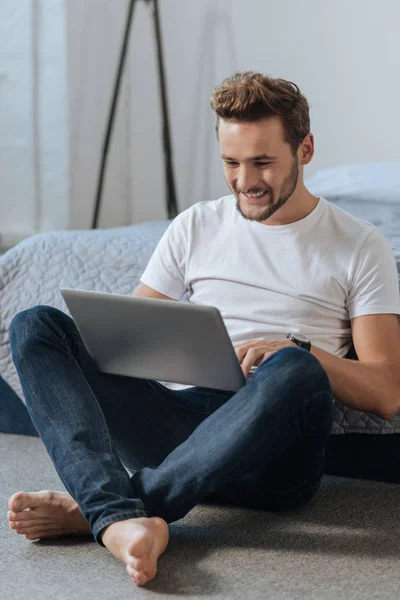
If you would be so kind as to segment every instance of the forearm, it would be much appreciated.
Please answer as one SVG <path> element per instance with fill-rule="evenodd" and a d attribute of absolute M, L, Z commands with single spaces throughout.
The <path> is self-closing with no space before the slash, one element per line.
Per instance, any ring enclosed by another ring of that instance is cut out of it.
<path fill-rule="evenodd" d="M 316 356 L 324 368 L 331 383 L 334 398 L 340 403 L 354 410 L 373 413 L 388 420 L 393 417 L 400 402 L 400 388 L 397 376 L 392 366 L 382 363 L 366 363 L 337 357 L 332 354 L 312 345 L 311 350 L 312 354 Z"/>

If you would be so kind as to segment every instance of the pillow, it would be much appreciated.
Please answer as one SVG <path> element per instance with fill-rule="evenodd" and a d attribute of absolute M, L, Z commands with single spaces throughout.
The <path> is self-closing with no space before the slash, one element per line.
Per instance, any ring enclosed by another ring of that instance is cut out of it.
<path fill-rule="evenodd" d="M 400 284 L 400 163 L 372 163 L 337 166 L 318 171 L 310 178 L 305 181 L 306 188 L 316 196 L 321 196 L 358 218 L 374 224 L 389 242 L 396 261 Z"/>
<path fill-rule="evenodd" d="M 351 201 L 372 201 L 378 203 L 396 204 L 400 205 L 400 162 L 371 162 L 363 164 L 344 165 L 332 167 L 318 171 L 305 181 L 306 186 L 312 194 L 324 197 L 328 200 L 335 202 L 344 198 Z"/>

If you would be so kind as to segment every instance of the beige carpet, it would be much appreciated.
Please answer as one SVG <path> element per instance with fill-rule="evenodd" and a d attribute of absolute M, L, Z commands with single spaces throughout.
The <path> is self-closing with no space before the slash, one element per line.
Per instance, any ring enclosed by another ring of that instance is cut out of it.
<path fill-rule="evenodd" d="M 9 529 L 6 517 L 8 497 L 18 490 L 64 489 L 40 439 L 27 436 L 0 434 L 1 478 L 0 600 L 119 600 L 143 598 L 166 599 L 202 599 L 209 597 L 217 600 L 298 599 L 339 600 L 400 599 L 400 485 L 325 476 L 321 488 L 312 503 L 301 509 L 284 513 L 271 513 L 255 510 L 200 504 L 183 519 L 170 526 L 171 539 L 168 549 L 159 562 L 159 571 L 155 580 L 143 588 L 138 588 L 130 581 L 124 567 L 105 549 L 96 544 L 91 536 L 31 542 Z"/>

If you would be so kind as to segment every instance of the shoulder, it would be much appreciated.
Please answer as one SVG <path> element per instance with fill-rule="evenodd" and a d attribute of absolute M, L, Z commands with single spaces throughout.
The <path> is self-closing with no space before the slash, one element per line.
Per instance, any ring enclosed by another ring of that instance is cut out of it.
<path fill-rule="evenodd" d="M 324 199 L 326 205 L 325 216 L 327 226 L 326 231 L 330 231 L 331 240 L 337 249 L 341 249 L 349 258 L 354 257 L 367 250 L 373 251 L 382 248 L 390 248 L 389 243 L 376 226 L 371 222 L 355 216 L 344 209 Z"/>
<path fill-rule="evenodd" d="M 326 218 L 328 219 L 331 226 L 338 229 L 344 233 L 350 234 L 354 237 L 364 237 L 373 231 L 377 231 L 379 233 L 375 225 L 369 221 L 360 218 L 355 216 L 341 207 L 334 204 L 323 198 L 326 206 Z"/>

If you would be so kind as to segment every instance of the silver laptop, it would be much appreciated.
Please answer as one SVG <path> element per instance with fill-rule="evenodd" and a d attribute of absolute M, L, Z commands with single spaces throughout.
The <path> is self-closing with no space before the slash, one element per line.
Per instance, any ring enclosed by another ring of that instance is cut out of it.
<path fill-rule="evenodd" d="M 61 293 L 87 349 L 101 372 L 212 388 L 236 392 L 245 384 L 246 380 L 220 313 L 216 307 L 195 305 L 188 303 L 65 288 L 61 288 Z"/>

